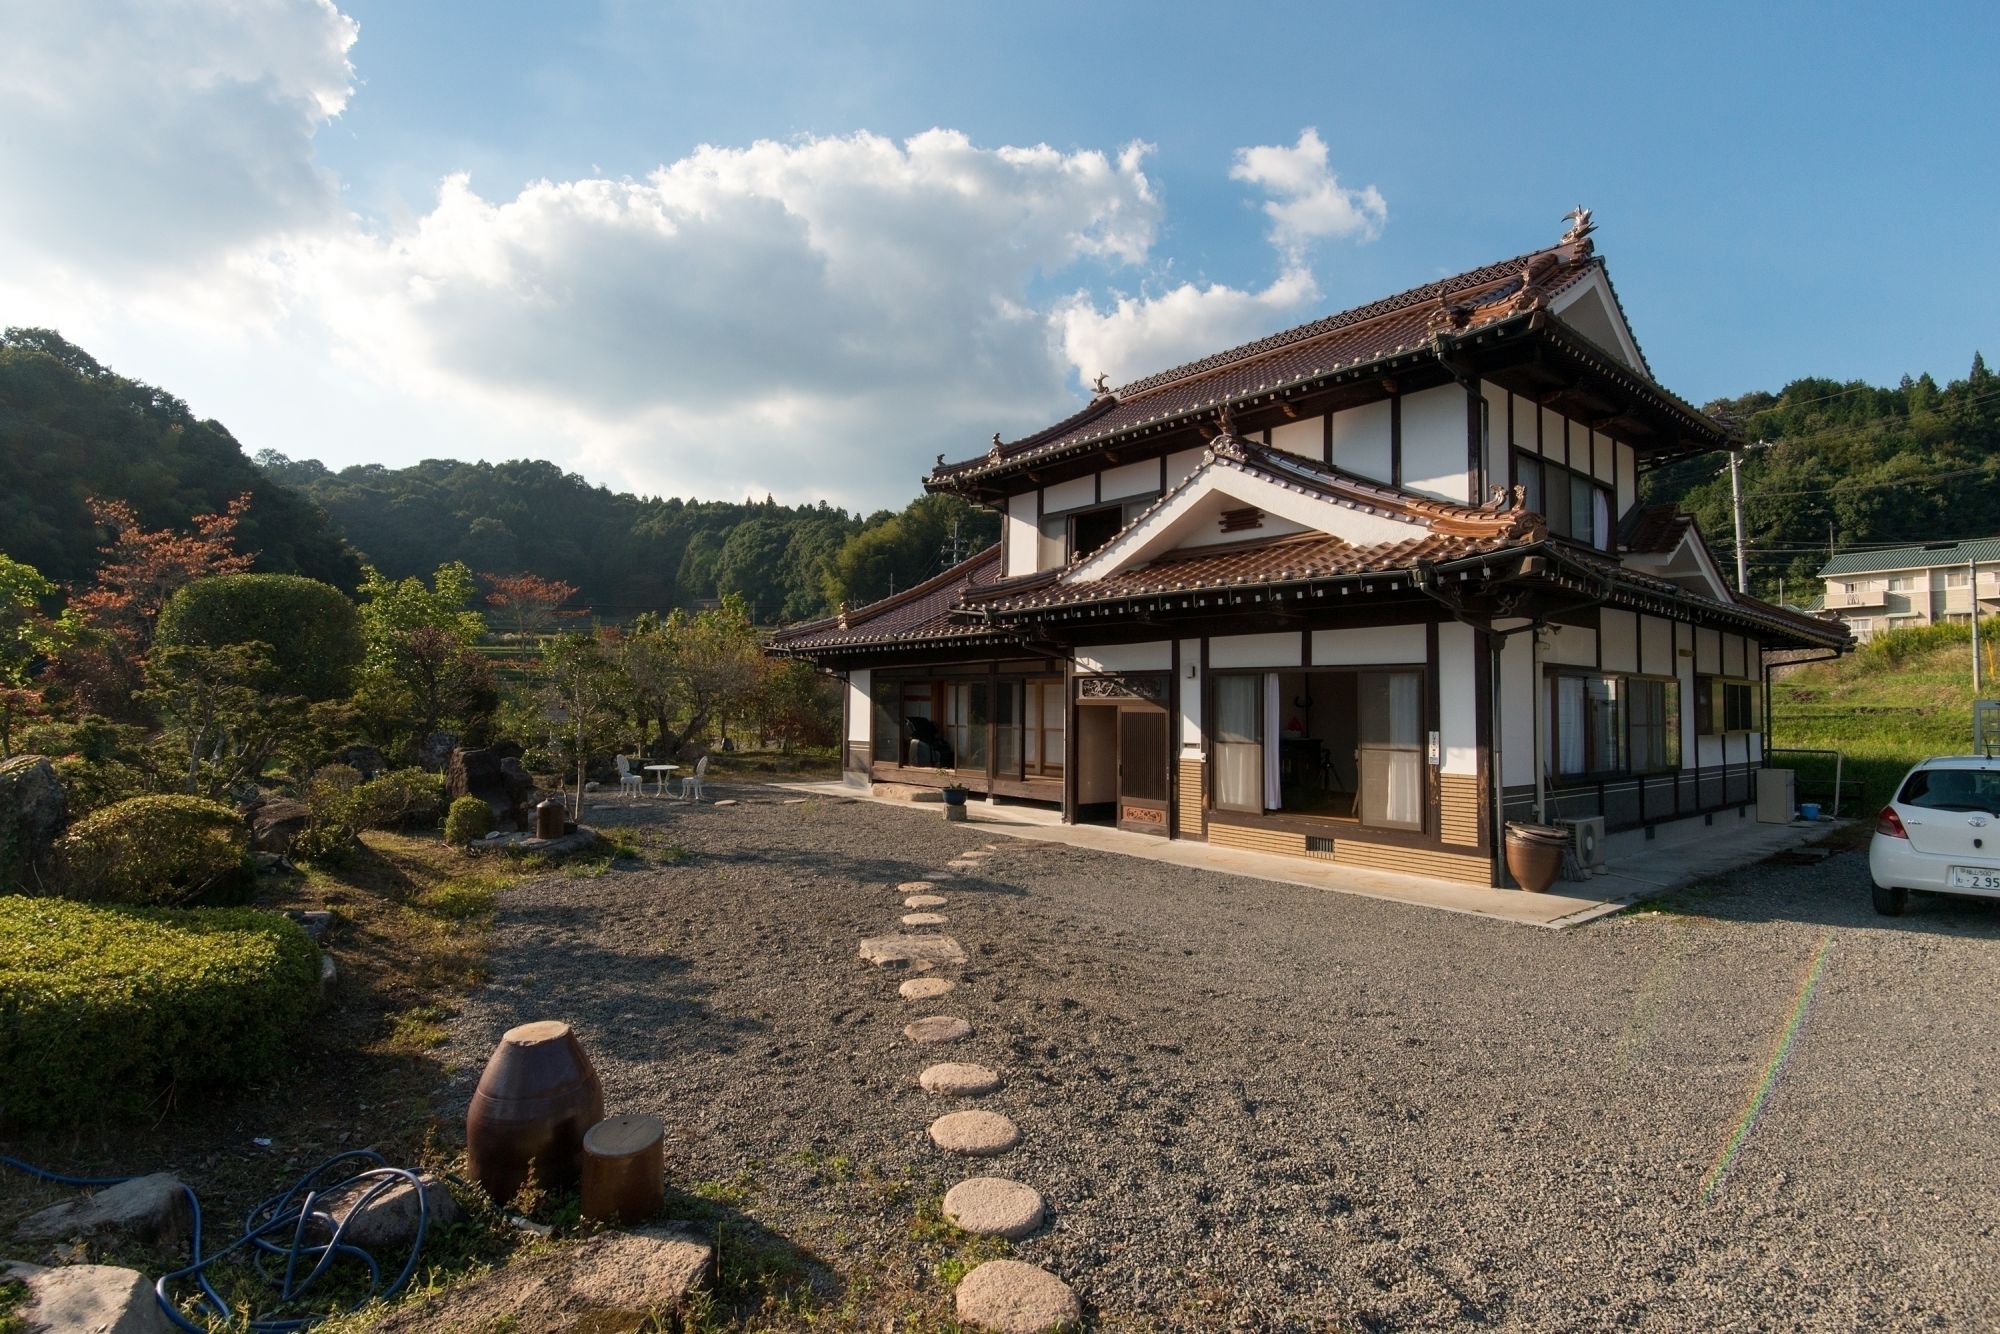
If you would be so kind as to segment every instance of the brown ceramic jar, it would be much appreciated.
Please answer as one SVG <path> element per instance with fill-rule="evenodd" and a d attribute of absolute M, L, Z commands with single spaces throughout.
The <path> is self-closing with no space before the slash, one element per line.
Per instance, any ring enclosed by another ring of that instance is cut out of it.
<path fill-rule="evenodd" d="M 499 1206 L 508 1204 L 532 1171 L 538 1184 L 546 1188 L 577 1182 L 584 1134 L 604 1116 L 601 1085 L 584 1050 L 566 1022 L 540 1021 L 509 1029 L 493 1052 L 472 1098 L 467 1117 L 468 1170 Z"/>

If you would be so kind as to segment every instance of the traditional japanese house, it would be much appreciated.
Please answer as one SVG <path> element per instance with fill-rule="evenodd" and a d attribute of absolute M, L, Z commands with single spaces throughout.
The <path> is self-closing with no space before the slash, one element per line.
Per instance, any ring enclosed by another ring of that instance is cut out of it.
<path fill-rule="evenodd" d="M 944 786 L 1058 807 L 1069 821 L 1487 884 L 1507 883 L 1498 832 L 1507 821 L 1601 817 L 1614 839 L 1747 818 L 1764 752 L 1770 650 L 1847 647 L 1846 629 L 1732 592 L 1691 521 L 1637 501 L 1640 475 L 1663 462 L 1739 447 L 1734 433 L 1654 381 L 1579 209 L 1558 245 L 1447 278 L 1112 389 L 1045 430 L 933 470 L 924 485 L 990 506 L 1004 516 L 1001 542 L 913 589 L 777 635 L 773 651 L 807 657 L 845 679 L 847 781 Z"/>

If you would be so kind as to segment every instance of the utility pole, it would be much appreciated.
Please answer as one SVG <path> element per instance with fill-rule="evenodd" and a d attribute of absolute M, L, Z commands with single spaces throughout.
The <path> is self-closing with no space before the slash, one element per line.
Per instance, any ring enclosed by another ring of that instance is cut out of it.
<path fill-rule="evenodd" d="M 1976 701 L 1980 697 L 1982 690 L 1982 669 L 1977 588 L 1977 561 L 1970 561 L 1968 565 L 1968 590 L 1971 613 L 1971 637 L 1973 694 Z"/>
<path fill-rule="evenodd" d="M 1740 452 L 1731 451 L 1729 462 L 1734 520 L 1737 592 L 1742 593 L 1746 591 L 1746 563 L 1744 539 L 1744 522 L 1740 483 Z"/>

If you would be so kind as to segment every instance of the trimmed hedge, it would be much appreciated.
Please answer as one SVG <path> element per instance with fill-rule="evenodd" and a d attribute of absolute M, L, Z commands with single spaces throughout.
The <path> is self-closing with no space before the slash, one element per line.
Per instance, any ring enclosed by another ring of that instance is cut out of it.
<path fill-rule="evenodd" d="M 277 693 L 300 695 L 316 701 L 346 694 L 364 652 L 359 616 L 352 602 L 333 586 L 292 574 L 237 574 L 200 579 L 175 591 L 160 614 L 154 641 L 163 646 L 187 645 L 214 648 L 256 641 L 268 645 L 279 682 Z"/>
<path fill-rule="evenodd" d="M 170 906 L 192 904 L 224 905 L 247 902 L 255 890 L 255 868 L 248 849 L 248 827 L 232 807 L 197 797 L 152 795 L 128 799 L 97 810 L 77 821 L 57 843 L 57 854 L 69 894 L 89 900 Z"/>
<path fill-rule="evenodd" d="M 438 818 L 445 808 L 448 785 L 444 776 L 419 768 L 405 768 L 392 771 L 359 785 L 352 794 L 356 823 L 363 829 L 396 829 L 414 826 L 437 827 Z"/>
<path fill-rule="evenodd" d="M 492 809 L 484 799 L 469 794 L 455 799 L 448 809 L 444 829 L 444 839 L 447 844 L 462 848 L 474 840 L 482 839 L 493 830 L 496 822 Z"/>
<path fill-rule="evenodd" d="M 101 906 L 60 899 L 0 896 L 0 1107 L 0 1123 L 57 1127 L 103 1114 L 126 1115 L 150 1110 L 164 1092 L 182 1096 L 196 1087 L 253 1081 L 277 1069 L 304 1028 L 317 1000 L 318 949 L 297 925 L 280 915 L 245 909 L 168 909 Z"/>

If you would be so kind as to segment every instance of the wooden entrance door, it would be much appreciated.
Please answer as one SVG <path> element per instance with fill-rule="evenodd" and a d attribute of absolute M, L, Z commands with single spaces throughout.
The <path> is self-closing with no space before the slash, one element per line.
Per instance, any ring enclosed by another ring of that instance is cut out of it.
<path fill-rule="evenodd" d="M 1118 710 L 1118 826 L 1123 829 L 1165 836 L 1168 832 L 1169 755 L 1168 740 L 1168 714 L 1159 708 L 1140 706 L 1121 706 Z"/>

